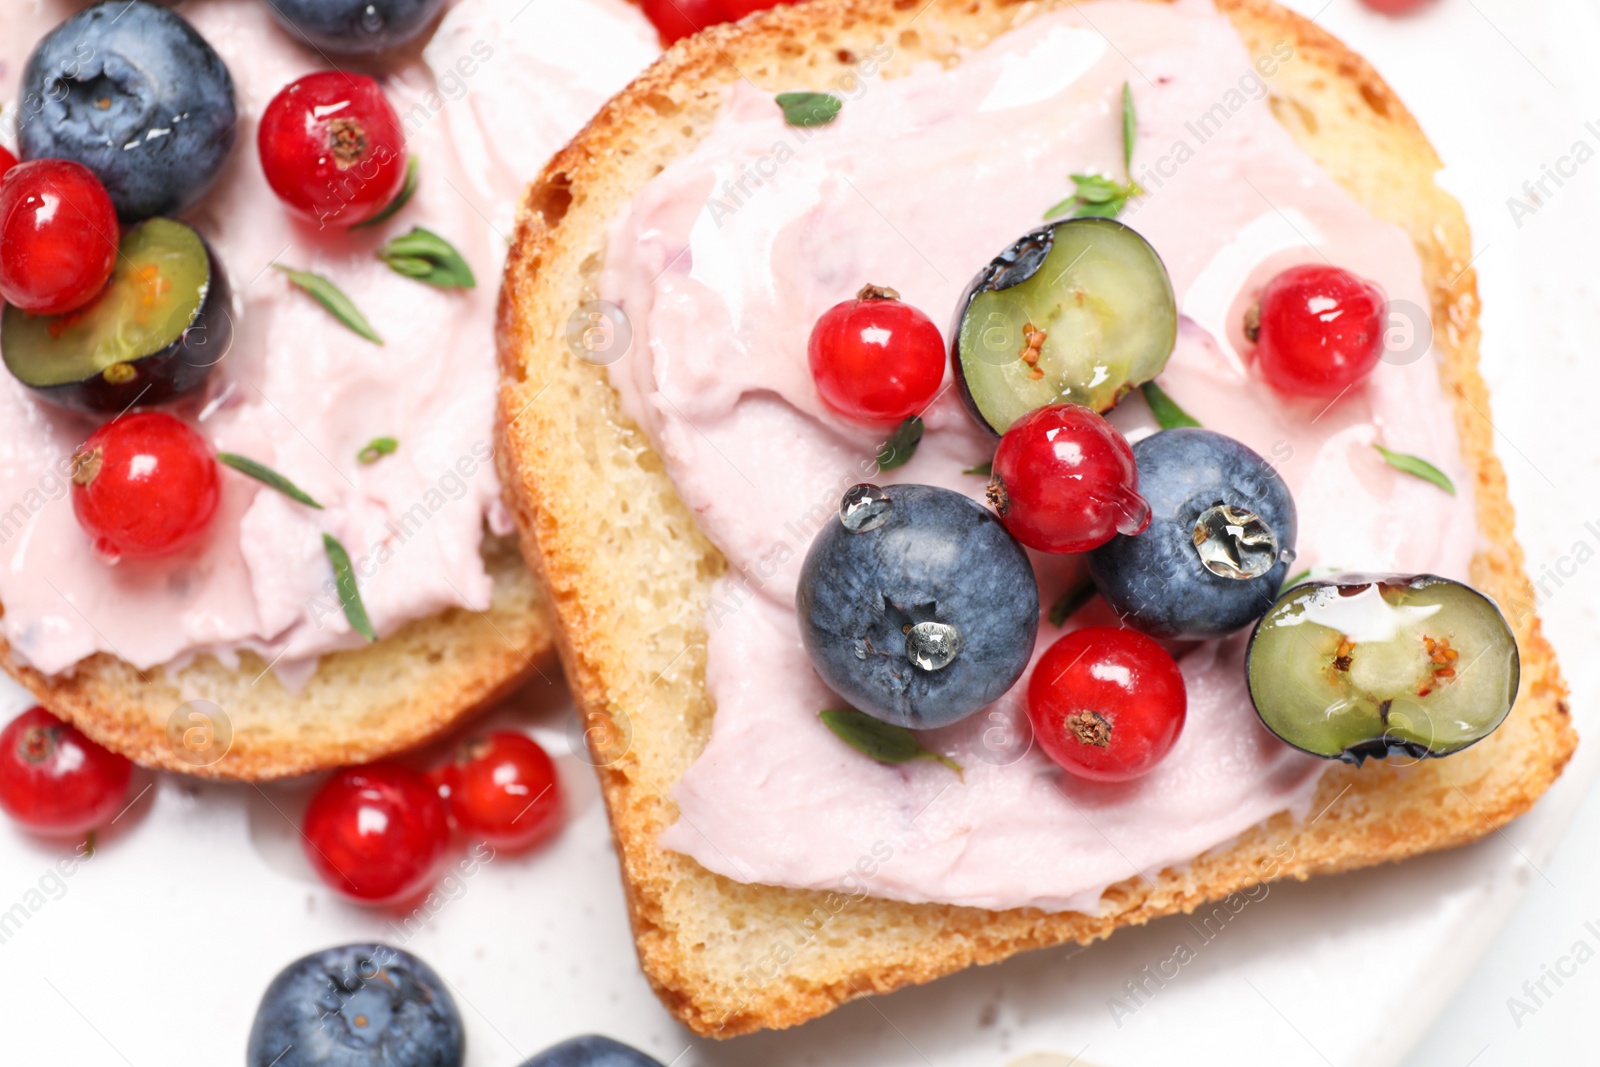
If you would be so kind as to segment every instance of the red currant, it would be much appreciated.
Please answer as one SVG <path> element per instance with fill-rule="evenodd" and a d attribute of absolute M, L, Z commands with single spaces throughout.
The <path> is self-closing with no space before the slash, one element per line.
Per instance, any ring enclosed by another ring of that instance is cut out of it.
<path fill-rule="evenodd" d="M 0 298 L 24 311 L 41 315 L 58 315 L 83 307 L 106 287 L 116 260 L 119 237 L 117 214 L 108 193 L 93 172 L 77 162 L 43 159 L 11 166 L 0 181 Z"/>
<path fill-rule="evenodd" d="M 95 550 L 107 560 L 153 558 L 175 552 L 196 540 L 212 520 L 220 498 L 218 464 L 204 439 L 180 420 L 166 413 L 144 412 L 124 416 L 102 426 L 76 451 L 72 459 L 73 507 L 81 527 L 93 538 Z"/>
<path fill-rule="evenodd" d="M 0 177 L 3 177 L 7 171 L 19 164 L 18 163 L 17 157 L 1 144 L 0 147 Z"/>
<path fill-rule="evenodd" d="M 870 285 L 862 289 L 855 300 L 839 303 L 824 313 L 815 324 L 809 342 L 809 364 L 820 395 L 829 406 L 850 418 L 872 422 L 896 422 L 923 410 L 936 394 L 944 374 L 945 354 L 941 333 L 925 313 L 901 301 L 895 291 Z"/>
<path fill-rule="evenodd" d="M 437 777 L 454 823 L 464 833 L 501 849 L 512 850 L 528 847 L 548 837 L 560 825 L 562 805 L 561 792 L 554 761 L 534 739 L 517 732 L 501 731 L 465 742 Z"/>
<path fill-rule="evenodd" d="M 0 808 L 29 829 L 49 834 L 78 835 L 99 827 L 117 815 L 127 796 L 132 768 L 130 761 L 101 747 L 39 706 L 18 716 L 0 732 Z"/>
<path fill-rule="evenodd" d="M 728 20 L 730 16 L 723 0 L 641 0 L 641 7 L 656 29 L 664 47 L 695 34 L 708 27 Z"/>
<path fill-rule="evenodd" d="M 1039 658 L 1028 685 L 1029 714 L 1036 738 L 1048 756 L 1065 770 L 1089 780 L 1111 782 L 1131 780 L 1147 773 L 1169 753 L 1184 726 L 1187 705 L 1184 679 L 1174 658 L 1155 640 L 1135 631 L 1110 627 L 1087 627 L 1063 636 Z"/>
<path fill-rule="evenodd" d="M 356 901 L 378 905 L 404 902 L 420 894 L 436 878 L 450 840 L 445 807 L 437 791 L 422 774 L 397 764 L 379 764 L 344 769 L 336 774 L 315 794 L 303 818 L 305 852 L 312 866 L 330 887 Z"/>
<path fill-rule="evenodd" d="M 1144 532 L 1151 520 L 1151 509 L 1138 491 L 1138 472 L 1129 443 L 1105 419 L 1090 409 L 1073 403 L 1042 407 L 1016 420 L 1002 437 L 994 458 L 988 497 L 1008 531 L 1027 547 L 1051 553 L 1079 553 L 1098 547 L 1119 533 L 1132 535 Z"/>
<path fill-rule="evenodd" d="M 293 211 L 313 222 L 346 228 L 368 220 L 388 206 L 403 188 L 407 168 L 405 136 L 398 117 L 376 81 L 368 76 L 333 71 L 310 74 L 288 85 L 268 105 L 260 121 L 258 144 L 263 170 L 272 189 Z"/>
<path fill-rule="evenodd" d="M 1405 15 L 1414 12 L 1433 0 L 1363 0 L 1365 6 L 1379 13 L 1390 15 Z"/>
<path fill-rule="evenodd" d="M 1386 296 L 1381 288 L 1347 271 L 1325 265 L 1301 265 L 1279 273 L 1264 287 L 1259 304 L 1259 324 L 1249 322 L 1247 332 L 1255 335 L 1256 355 L 1262 374 L 1271 385 L 1289 394 L 1333 398 L 1367 377 L 1383 355 Z"/>

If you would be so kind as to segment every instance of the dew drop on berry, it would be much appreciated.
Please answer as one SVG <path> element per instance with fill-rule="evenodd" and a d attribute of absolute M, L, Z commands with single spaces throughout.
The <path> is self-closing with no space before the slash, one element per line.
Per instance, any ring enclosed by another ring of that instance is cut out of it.
<path fill-rule="evenodd" d="M 852 487 L 843 495 L 840 507 L 840 519 L 845 528 L 854 533 L 862 533 L 878 528 L 888 521 L 892 512 L 892 505 L 886 493 L 876 485 L 864 483 Z"/>
<path fill-rule="evenodd" d="M 940 670 L 954 661 L 963 646 L 960 632 L 954 627 L 945 623 L 927 621 L 914 624 L 907 633 L 906 646 L 907 657 L 920 668 L 927 671 Z"/>
<path fill-rule="evenodd" d="M 1254 579 L 1269 572 L 1280 560 L 1280 547 L 1276 534 L 1261 517 L 1245 509 L 1219 503 L 1201 514 L 1193 529 L 1193 542 L 1203 566 L 1211 573 L 1220 577 L 1241 580 Z"/>

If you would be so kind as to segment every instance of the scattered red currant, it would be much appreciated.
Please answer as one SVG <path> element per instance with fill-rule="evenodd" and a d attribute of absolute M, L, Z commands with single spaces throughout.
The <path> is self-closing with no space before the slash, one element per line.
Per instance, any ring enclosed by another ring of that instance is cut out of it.
<path fill-rule="evenodd" d="M 72 457 L 73 507 L 81 527 L 93 538 L 95 550 L 107 560 L 153 558 L 169 554 L 194 542 L 212 521 L 220 496 L 218 466 L 205 440 L 180 420 L 166 413 L 142 412 L 121 417 L 100 427 Z"/>
<path fill-rule="evenodd" d="M 922 411 L 937 392 L 945 370 L 945 353 L 940 331 L 924 312 L 902 302 L 894 290 L 868 285 L 851 301 L 842 302 L 827 310 L 816 322 L 809 341 L 809 364 L 821 397 L 831 408 L 853 419 L 872 422 L 896 422 Z"/>
<path fill-rule="evenodd" d="M 1079 553 L 1098 547 L 1119 533 L 1133 535 L 1143 532 L 1151 521 L 1151 509 L 1138 491 L 1138 472 L 1129 443 L 1102 417 L 1090 409 L 1073 403 L 1042 407 L 1018 419 L 1002 437 L 994 458 L 987 497 L 1009 532 L 1027 547 L 1051 553 Z"/>
<path fill-rule="evenodd" d="M 0 145 L 0 178 L 3 178 L 6 172 L 18 165 L 18 161 L 15 155 L 2 145 Z"/>
<path fill-rule="evenodd" d="M 329 886 L 357 902 L 380 905 L 404 902 L 420 894 L 436 878 L 450 840 L 445 806 L 436 789 L 422 774 L 397 764 L 379 764 L 343 769 L 326 782 L 308 805 L 303 822 L 304 849 L 312 866 Z"/>
<path fill-rule="evenodd" d="M 28 313 L 56 316 L 83 307 L 104 289 L 116 262 L 119 233 L 117 214 L 108 193 L 94 173 L 79 163 L 51 158 L 12 165 L 0 180 L 0 298 Z"/>
<path fill-rule="evenodd" d="M 560 825 L 562 808 L 561 790 L 553 760 L 534 739 L 514 731 L 501 731 L 467 741 L 437 775 L 446 804 L 457 827 L 468 836 L 488 842 L 497 849 L 514 850 L 528 847 L 549 837 Z"/>
<path fill-rule="evenodd" d="M 407 167 L 405 137 L 398 116 L 375 80 L 367 76 L 333 71 L 310 74 L 288 85 L 268 105 L 261 119 L 257 140 L 263 169 L 273 191 L 296 213 L 318 224 L 349 227 L 373 218 L 394 200 L 404 185 Z"/>
<path fill-rule="evenodd" d="M 1325 265 L 1302 265 L 1281 272 L 1268 283 L 1247 322 L 1247 333 L 1256 343 L 1256 357 L 1264 377 L 1273 386 L 1289 394 L 1333 398 L 1368 376 L 1383 355 L 1386 296 L 1381 288 L 1345 270 Z"/>
<path fill-rule="evenodd" d="M 691 36 L 708 27 L 728 20 L 729 16 L 722 0 L 641 0 L 641 7 L 656 29 L 664 48 L 683 38 Z"/>
<path fill-rule="evenodd" d="M 1185 682 L 1174 658 L 1155 640 L 1135 631 L 1110 627 L 1087 627 L 1063 636 L 1042 655 L 1035 667 L 1028 686 L 1029 714 L 1036 737 L 1047 755 L 1069 773 L 1091 780 L 1107 782 L 1127 781 L 1146 774 L 1170 752 L 1184 725 L 1187 706 Z"/>
<path fill-rule="evenodd" d="M 0 734 L 0 809 L 31 830 L 54 835 L 80 835 L 101 826 L 118 814 L 127 796 L 132 768 L 130 761 L 101 747 L 39 706 L 18 715 Z"/>

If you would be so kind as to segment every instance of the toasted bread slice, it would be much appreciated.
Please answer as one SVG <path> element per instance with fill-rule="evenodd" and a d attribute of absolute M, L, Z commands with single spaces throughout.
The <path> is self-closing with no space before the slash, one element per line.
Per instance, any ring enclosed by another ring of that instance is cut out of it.
<path fill-rule="evenodd" d="M 546 601 L 509 539 L 487 538 L 482 553 L 494 585 L 491 607 L 483 613 L 457 609 L 416 621 L 371 646 L 324 656 L 311 680 L 300 691 L 288 691 L 259 656 L 244 652 L 235 670 L 206 655 L 180 670 L 143 670 L 104 652 L 93 656 L 67 674 L 49 677 L 20 664 L 7 643 L 0 639 L 0 664 L 46 706 L 100 743 L 146 766 L 215 778 L 265 780 L 369 761 L 424 743 L 536 672 L 553 643 Z"/>
<path fill-rule="evenodd" d="M 1271 81 L 1272 109 L 1298 142 L 1361 202 L 1414 238 L 1431 298 L 1441 371 L 1473 482 L 1482 543 L 1470 579 L 1500 602 L 1516 628 L 1523 664 L 1521 695 L 1507 723 L 1489 739 L 1457 756 L 1403 769 L 1383 764 L 1329 767 L 1313 805 L 1321 817 L 1300 824 L 1283 814 L 1184 868 L 1112 886 L 1098 915 L 985 910 L 869 899 L 838 911 L 823 893 L 736 883 L 655 845 L 676 814 L 668 793 L 707 742 L 713 713 L 704 686 L 705 615 L 711 586 L 726 566 L 679 497 L 645 435 L 623 413 L 602 369 L 573 358 L 563 341 L 567 318 L 593 292 L 609 225 L 662 166 L 689 150 L 718 112 L 721 87 L 742 75 L 773 91 L 834 83 L 879 41 L 894 43 L 888 77 L 930 59 L 954 63 L 959 49 L 981 43 L 1066 0 L 822 0 L 767 13 L 682 43 L 608 105 L 527 191 L 501 297 L 502 414 L 502 463 L 526 550 L 548 581 L 563 630 L 559 645 L 580 704 L 601 735 L 602 773 L 643 968 L 668 1008 L 699 1034 L 722 1037 L 804 1022 L 850 999 L 924 981 L 1026 949 L 1103 938 L 1119 927 L 1194 908 L 1254 883 L 1364 867 L 1474 840 L 1527 810 L 1562 770 L 1576 743 L 1556 662 L 1535 618 L 1477 365 L 1478 305 L 1467 226 L 1459 205 L 1433 182 L 1440 163 L 1412 116 L 1366 63 L 1316 26 L 1264 0 L 1217 0 L 1254 55 L 1287 38 L 1298 56 Z M 773 952 L 774 932 L 810 919 L 829 915 L 816 942 L 763 980 L 752 965 Z"/>

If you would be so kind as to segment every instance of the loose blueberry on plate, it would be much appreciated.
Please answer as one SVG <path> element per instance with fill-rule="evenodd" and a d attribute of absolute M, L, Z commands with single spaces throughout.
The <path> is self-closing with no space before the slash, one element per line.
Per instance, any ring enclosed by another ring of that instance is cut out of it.
<path fill-rule="evenodd" d="M 1493 732 L 1509 714 L 1519 689 L 1520 661 L 1515 638 L 1495 603 L 1462 583 L 1430 575 L 1339 575 L 1302 584 L 1287 592 L 1258 623 L 1250 641 L 1247 669 L 1251 697 L 1264 725 L 1287 743 L 1316 755 L 1358 763 L 1383 756 L 1438 757 L 1455 753 Z"/>
<path fill-rule="evenodd" d="M 922 411 L 935 396 L 944 375 L 944 343 L 937 327 L 922 311 L 901 301 L 895 290 L 869 285 L 861 289 L 854 300 L 838 303 L 820 316 L 813 329 L 808 346 L 809 364 L 821 398 L 833 409 L 853 419 L 871 422 L 897 422 Z"/>
<path fill-rule="evenodd" d="M 281 90 L 264 110 L 258 133 L 258 147 L 265 176 L 276 195 L 295 213 L 316 224 L 350 227 L 373 218 L 393 201 L 405 184 L 407 169 L 405 138 L 398 116 L 374 78 L 329 70 L 306 75 Z"/>
<path fill-rule="evenodd" d="M 612 1039 L 596 1035 L 588 1035 L 567 1040 L 543 1051 L 524 1063 L 521 1067 L 663 1067 L 658 1060 Z"/>
<path fill-rule="evenodd" d="M 260 1002 L 247 1045 L 247 1067 L 461 1067 L 466 1042 L 461 1019 L 452 998 L 439 976 L 424 962 L 406 951 L 381 944 L 353 944 L 313 953 L 289 965 L 272 980 Z"/>
<path fill-rule="evenodd" d="M 188 22 L 174 12 L 140 0 L 110 0 L 80 12 L 51 31 L 36 46 L 23 73 L 18 133 L 24 159 L 56 158 L 73 160 L 91 169 L 105 185 L 122 219 L 130 221 L 178 213 L 196 204 L 217 177 L 234 142 L 237 119 L 233 81 L 222 59 Z"/>
<path fill-rule="evenodd" d="M 1150 523 L 1150 508 L 1138 491 L 1138 471 L 1128 442 L 1101 415 L 1076 404 L 1043 407 L 1018 419 L 1003 435 L 993 459 L 988 497 L 1009 532 L 1028 547 L 1050 553 L 1079 553 L 1098 547 L 1119 533 L 1132 535 L 1143 531 Z"/>
<path fill-rule="evenodd" d="M 101 747 L 39 706 L 18 716 L 0 732 L 0 809 L 30 830 L 49 835 L 80 835 L 97 828 L 116 816 L 126 800 L 132 769 L 130 761 Z"/>
<path fill-rule="evenodd" d="M 376 905 L 403 903 L 421 894 L 435 878 L 449 842 L 448 815 L 435 786 L 422 775 L 401 765 L 381 763 L 341 770 L 322 786 L 307 808 L 302 825 L 307 860 L 328 885 L 355 902 Z"/>
<path fill-rule="evenodd" d="M 232 338 L 231 290 L 220 262 L 193 227 L 162 217 L 133 226 L 123 237 L 109 284 L 88 306 L 60 317 L 39 317 L 8 306 L 0 319 L 0 352 L 10 373 L 48 401 L 74 410 L 116 414 L 136 403 L 147 406 L 166 403 L 199 388 L 228 351 Z"/>
<path fill-rule="evenodd" d="M 839 512 L 815 537 L 803 565 L 796 597 L 803 640 L 821 680 L 858 709 L 886 722 L 913 729 L 947 726 L 993 702 L 1014 684 L 1029 663 L 1038 626 L 1039 604 L 1036 580 L 1025 553 L 989 510 L 966 496 L 934 486 L 908 485 L 858 485 L 845 492 Z"/>
<path fill-rule="evenodd" d="M 497 731 L 462 743 L 451 760 L 438 771 L 436 777 L 453 822 L 462 833 L 488 843 L 498 849 L 513 850 L 530 847 L 549 837 L 561 826 L 562 794 L 554 762 L 542 746 L 532 738 L 515 731 Z"/>
<path fill-rule="evenodd" d="M 93 300 L 112 275 L 120 232 L 115 209 L 101 182 L 85 166 L 65 160 L 38 160 L 16 166 L 0 178 L 0 300 L 33 315 L 58 315 L 78 309 Z"/>
<path fill-rule="evenodd" d="M 72 456 L 72 505 L 80 526 L 91 536 L 96 553 L 107 561 L 155 558 L 171 554 L 195 542 L 210 524 L 220 498 L 218 467 L 208 443 L 182 421 L 164 412 L 138 412 L 110 421 L 96 430 Z"/>
<path fill-rule="evenodd" d="M 1157 637 L 1218 638 L 1259 619 L 1274 602 L 1292 557 L 1297 534 L 1297 512 L 1287 486 L 1271 465 L 1243 444 L 1210 430 L 1183 428 L 1158 432 L 1133 445 L 1141 492 L 1153 512 L 1149 528 L 1135 536 L 1119 535 L 1088 555 L 1090 573 L 1105 600 L 1129 625 Z"/>
<path fill-rule="evenodd" d="M 1176 661 L 1158 642 L 1138 632 L 1111 627 L 1086 627 L 1062 637 L 1045 652 L 1033 670 L 1028 689 L 1028 710 L 1034 733 L 1045 753 L 1064 770 L 1089 780 L 1109 782 L 1128 781 L 1148 773 L 1170 752 L 1185 724 L 1187 705 L 1186 686 Z"/>
<path fill-rule="evenodd" d="M 1054 223 L 1026 234 L 981 271 L 961 299 L 952 347 L 952 362 L 963 400 L 979 423 L 1002 435 L 1020 415 L 1046 405 L 1069 401 L 1104 412 L 1131 388 L 1155 377 L 1167 363 L 1176 342 L 1177 312 L 1173 289 L 1165 267 L 1152 247 L 1133 229 L 1109 219 L 1081 218 Z"/>
<path fill-rule="evenodd" d="M 445 5 L 445 0 L 270 0 L 269 6 L 290 32 L 320 50 L 343 55 L 380 53 L 413 40 L 431 24 Z"/>
<path fill-rule="evenodd" d="M 1275 388 L 1294 395 L 1334 398 L 1369 376 L 1383 355 L 1386 297 L 1382 289 L 1350 272 L 1327 265 L 1303 265 L 1283 271 L 1268 282 L 1257 305 L 1246 316 L 1246 334 L 1256 343 L 1255 356 L 1263 377 Z"/>

